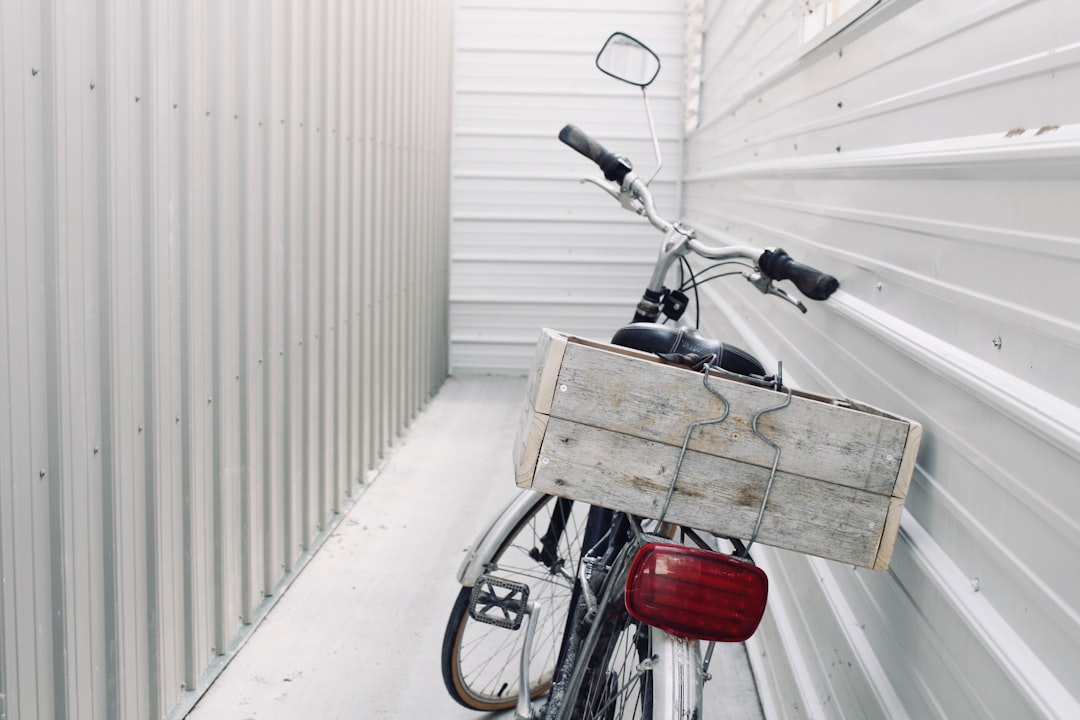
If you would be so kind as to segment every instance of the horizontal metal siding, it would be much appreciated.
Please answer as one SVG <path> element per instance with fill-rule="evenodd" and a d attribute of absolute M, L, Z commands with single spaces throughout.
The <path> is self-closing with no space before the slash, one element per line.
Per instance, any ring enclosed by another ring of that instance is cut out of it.
<path fill-rule="evenodd" d="M 886 2 L 820 47 L 800 57 L 798 15 L 787 2 L 760 2 L 751 12 L 730 3 L 710 3 L 705 18 L 701 123 L 687 139 L 684 181 L 688 220 L 710 238 L 780 247 L 839 276 L 842 290 L 827 305 L 813 305 L 806 317 L 733 286 L 713 292 L 712 329 L 737 336 L 768 359 L 783 359 L 785 372 L 798 386 L 861 399 L 924 422 L 926 433 L 890 571 L 882 575 L 776 553 L 763 553 L 772 581 L 771 613 L 751 649 L 772 715 L 787 717 L 1074 717 L 1080 710 L 1080 585 L 1075 573 L 1061 572 L 1080 549 L 1076 477 L 1080 468 L 1080 386 L 1065 369 L 1077 365 L 1080 334 L 1075 285 L 1079 239 L 1080 100 L 1074 92 L 1080 7 L 1057 1 L 958 3 Z"/>
<path fill-rule="evenodd" d="M 184 714 L 325 535 L 381 456 L 446 377 L 448 364 L 447 311 L 450 115 L 453 6 L 448 2 L 180 2 L 143 4 L 110 0 L 92 5 L 50 2 L 6 3 L 0 9 L 0 514 L 0 718 L 142 718 Z"/>
<path fill-rule="evenodd" d="M 523 372 L 531 361 L 540 328 L 547 326 L 602 339 L 628 320 L 647 280 L 658 243 L 656 233 L 640 218 L 628 214 L 595 187 L 580 185 L 576 180 L 599 170 L 556 140 L 561 126 L 572 122 L 650 173 L 655 161 L 639 90 L 603 75 L 593 65 L 596 52 L 610 33 L 622 29 L 654 47 L 662 58 L 663 71 L 649 93 L 666 167 L 653 185 L 661 208 L 677 208 L 682 108 L 682 1 L 619 3 L 595 0 L 585 3 L 492 2 L 459 0 L 457 7 L 452 203 L 451 364 L 454 372 Z"/>

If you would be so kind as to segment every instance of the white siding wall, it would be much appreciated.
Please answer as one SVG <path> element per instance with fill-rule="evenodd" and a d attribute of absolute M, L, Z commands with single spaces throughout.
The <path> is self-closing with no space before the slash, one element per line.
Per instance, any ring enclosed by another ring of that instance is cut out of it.
<path fill-rule="evenodd" d="M 673 214 L 677 206 L 682 108 L 683 0 L 585 0 L 581 2 L 526 0 L 458 0 L 452 201 L 451 362 L 452 372 L 524 371 L 531 362 L 539 330 L 544 326 L 604 339 L 629 319 L 646 283 L 660 237 L 643 220 L 624 211 L 598 188 L 578 184 L 579 177 L 600 174 L 593 164 L 558 141 L 557 134 L 566 123 L 576 124 L 615 152 L 629 156 L 639 169 L 655 167 L 641 91 L 603 75 L 594 65 L 595 54 L 612 31 L 621 30 L 641 39 L 658 51 L 664 65 L 650 96 L 666 166 L 653 186 L 660 206 Z"/>
<path fill-rule="evenodd" d="M 184 0 L 69 2 L 62 0 L 0 1 L 0 620 L 0 720 L 146 718 L 183 713 L 356 494 L 357 485 L 447 374 L 446 297 L 452 3 L 423 0 Z"/>
<path fill-rule="evenodd" d="M 783 359 L 787 377 L 799 386 L 857 398 L 920 420 L 927 430 L 890 571 L 881 574 L 775 551 L 761 553 L 771 579 L 770 613 L 750 648 L 770 717 L 1080 718 L 1080 374 L 1080 4 L 1070 0 L 888 0 L 806 56 L 799 56 L 800 6 L 790 0 L 706 2 L 700 126 L 687 137 L 684 182 L 687 220 L 710 239 L 778 246 L 840 277 L 841 290 L 832 302 L 812 306 L 806 317 L 739 284 L 712 293 L 711 330 L 740 340 L 767 359 Z"/>

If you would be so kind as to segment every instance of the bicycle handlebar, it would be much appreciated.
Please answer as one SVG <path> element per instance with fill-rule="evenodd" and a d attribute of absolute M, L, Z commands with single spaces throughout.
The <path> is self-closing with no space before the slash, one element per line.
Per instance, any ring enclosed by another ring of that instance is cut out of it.
<path fill-rule="evenodd" d="M 559 132 L 559 139 L 570 147 L 597 164 L 603 172 L 605 177 L 610 181 L 622 184 L 626 176 L 632 168 L 626 160 L 610 152 L 586 133 L 576 126 L 568 124 Z"/>
<path fill-rule="evenodd" d="M 803 295 L 810 299 L 817 300 L 825 300 L 840 286 L 836 278 L 806 265 L 796 262 L 782 249 L 765 250 L 758 261 L 761 271 L 765 276 L 775 280 L 791 280 Z"/>
<path fill-rule="evenodd" d="M 753 261 L 764 277 L 770 280 L 790 280 L 805 297 L 819 301 L 827 299 L 840 286 L 836 278 L 807 265 L 797 262 L 783 249 L 760 249 L 744 246 L 713 247 L 705 245 L 696 239 L 692 230 L 685 229 L 660 217 L 656 211 L 652 196 L 647 184 L 635 175 L 628 160 L 614 154 L 578 127 L 568 124 L 559 133 L 560 140 L 599 166 L 607 180 L 619 184 L 619 193 L 613 189 L 607 190 L 622 201 L 624 206 L 646 216 L 654 226 L 664 232 L 667 238 L 652 279 L 639 308 L 639 317 L 654 315 L 658 307 L 657 302 L 663 289 L 662 282 L 668 268 L 677 256 L 689 251 L 708 259 L 719 260 L 741 258 Z M 772 290 L 768 280 L 761 284 L 751 278 L 761 291 L 780 295 L 790 300 L 790 296 L 778 290 Z M 673 241 L 672 236 L 678 237 L 678 241 Z"/>

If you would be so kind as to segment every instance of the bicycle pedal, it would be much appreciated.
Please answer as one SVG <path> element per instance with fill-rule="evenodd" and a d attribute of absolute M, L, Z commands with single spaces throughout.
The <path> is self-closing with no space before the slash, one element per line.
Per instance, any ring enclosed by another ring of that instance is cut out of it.
<path fill-rule="evenodd" d="M 527 609 L 530 586 L 489 575 L 482 575 L 475 583 L 471 591 L 469 614 L 475 621 L 513 630 L 519 630 Z"/>

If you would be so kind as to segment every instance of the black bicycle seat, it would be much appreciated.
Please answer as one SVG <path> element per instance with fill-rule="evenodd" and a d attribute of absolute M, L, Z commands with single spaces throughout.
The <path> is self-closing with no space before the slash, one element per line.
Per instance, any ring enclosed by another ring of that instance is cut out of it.
<path fill-rule="evenodd" d="M 692 328 L 679 328 L 656 323 L 634 323 L 623 327 L 614 334 L 611 344 L 665 356 L 680 356 L 687 359 L 688 364 L 694 364 L 693 359 L 703 359 L 712 355 L 711 365 L 737 374 L 761 377 L 766 375 L 763 365 L 750 353 L 733 345 L 704 337 L 700 332 Z"/>

